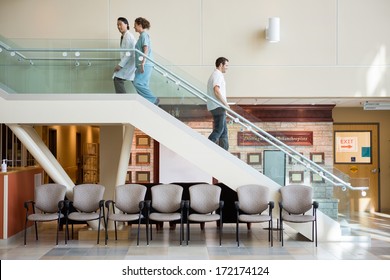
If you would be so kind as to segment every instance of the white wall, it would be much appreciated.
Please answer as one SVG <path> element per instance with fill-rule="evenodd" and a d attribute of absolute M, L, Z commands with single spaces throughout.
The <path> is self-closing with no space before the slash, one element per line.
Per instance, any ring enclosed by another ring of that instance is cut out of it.
<path fill-rule="evenodd" d="M 160 145 L 160 165 L 159 163 L 160 171 L 160 182 L 163 183 L 186 182 L 197 182 L 212 183 L 212 177 L 208 174 L 184 158 L 168 148 L 161 144 Z"/>
<path fill-rule="evenodd" d="M 390 0 L 244 0 L 238 1 L 228 0 L 145 0 L 141 2 L 133 0 L 70 0 L 66 1 L 52 0 L 0 0 L 0 34 L 8 38 L 87 39 L 118 40 L 118 32 L 116 28 L 116 17 L 125 16 L 132 22 L 137 16 L 143 16 L 150 20 L 152 26 L 150 31 L 154 51 L 192 74 L 200 81 L 207 80 L 216 58 L 222 55 L 229 58 L 231 67 L 227 74 L 229 88 L 228 95 L 232 97 L 323 97 L 390 96 L 389 70 L 390 20 L 388 13 L 390 9 Z M 269 43 L 263 38 L 268 17 L 277 16 L 281 18 L 281 42 L 274 44 Z"/>

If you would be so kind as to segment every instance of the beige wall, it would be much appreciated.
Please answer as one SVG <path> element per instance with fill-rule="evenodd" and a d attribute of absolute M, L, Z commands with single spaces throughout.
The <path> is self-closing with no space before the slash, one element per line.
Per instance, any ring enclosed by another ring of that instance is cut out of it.
<path fill-rule="evenodd" d="M 390 95 L 389 68 L 390 53 L 388 49 L 390 45 L 390 18 L 387 13 L 390 9 L 390 1 L 386 0 L 246 0 L 237 1 L 215 0 L 145 0 L 141 2 L 133 0 L 70 0 L 66 1 L 50 0 L 0 0 L 0 34 L 9 38 L 86 39 L 118 40 L 118 32 L 116 28 L 116 17 L 126 16 L 130 21 L 139 16 L 144 16 L 150 20 L 152 27 L 150 31 L 155 52 L 184 69 L 201 81 L 205 81 L 209 75 L 216 57 L 222 55 L 230 58 L 231 66 L 227 76 L 229 87 L 228 95 L 234 97 L 284 97 L 288 96 L 309 97 L 352 97 L 356 96 L 381 97 Z M 275 44 L 269 43 L 263 38 L 268 17 L 277 16 L 281 18 L 281 41 Z"/>
<path fill-rule="evenodd" d="M 390 213 L 390 142 L 390 111 L 365 111 L 360 108 L 336 108 L 333 111 L 334 122 L 363 123 L 379 123 L 379 139 L 380 145 L 379 149 L 380 155 L 380 196 L 381 212 Z"/>

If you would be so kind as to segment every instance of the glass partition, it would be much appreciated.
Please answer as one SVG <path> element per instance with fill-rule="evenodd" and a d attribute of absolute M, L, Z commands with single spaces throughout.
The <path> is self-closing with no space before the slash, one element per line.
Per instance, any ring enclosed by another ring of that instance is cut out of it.
<path fill-rule="evenodd" d="M 21 40 L 10 42 L 3 38 L 0 42 L 0 85 L 10 93 L 102 93 L 113 94 L 112 72 L 119 58 L 120 49 L 115 48 L 119 43 L 115 41 L 60 41 L 40 42 Z M 301 152 L 297 148 L 293 148 L 280 139 L 303 136 L 280 135 L 276 136 L 266 131 L 261 121 L 253 123 L 237 113 L 233 108 L 227 108 L 222 105 L 228 112 L 230 130 L 238 133 L 229 133 L 231 143 L 237 143 L 239 135 L 263 143 L 259 146 L 254 145 L 245 152 L 245 158 L 239 157 L 260 172 L 264 172 L 262 164 L 265 150 L 274 150 L 281 151 L 285 156 L 285 184 L 306 184 L 314 186 L 316 199 L 321 199 L 320 209 L 337 220 L 338 204 L 343 205 L 342 209 L 349 209 L 348 203 L 352 203 L 350 192 L 358 193 L 359 196 L 368 189 L 365 180 L 356 181 L 352 184 L 349 178 L 341 173 L 333 170 L 332 164 L 328 165 L 323 164 L 325 153 L 319 152 L 308 155 Z M 206 108 L 207 99 L 220 103 L 205 93 L 206 82 L 200 82 L 156 54 L 153 59 L 154 69 L 150 85 L 152 90 L 161 100 L 161 107 L 175 117 L 191 125 L 191 120 L 195 115 L 199 121 L 211 118 Z M 128 82 L 129 91 L 135 93 L 134 87 Z M 205 135 L 207 131 L 193 127 Z M 127 50 L 130 56 L 137 50 Z"/>

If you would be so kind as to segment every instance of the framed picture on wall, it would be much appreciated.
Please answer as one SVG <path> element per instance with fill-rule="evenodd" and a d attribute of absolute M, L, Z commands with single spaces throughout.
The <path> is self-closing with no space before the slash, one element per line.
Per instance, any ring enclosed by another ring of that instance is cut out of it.
<path fill-rule="evenodd" d="M 136 147 L 139 148 L 149 148 L 151 145 L 151 138 L 147 135 L 136 135 Z"/>
<path fill-rule="evenodd" d="M 139 165 L 146 165 L 150 164 L 150 153 L 137 153 L 136 156 L 136 164 Z"/>
<path fill-rule="evenodd" d="M 150 172 L 148 171 L 136 171 L 136 183 L 150 183 Z"/>
<path fill-rule="evenodd" d="M 84 152 L 88 155 L 97 155 L 98 146 L 97 143 L 86 143 L 85 148 L 86 151 Z"/>
<path fill-rule="evenodd" d="M 128 184 L 132 183 L 132 172 L 131 171 L 127 171 L 126 178 L 126 179 L 125 183 Z"/>
<path fill-rule="evenodd" d="M 293 157 L 289 156 L 288 157 L 288 164 L 296 164 L 297 162 Z M 300 153 L 303 157 L 303 153 L 301 152 Z M 298 155 L 295 155 L 295 157 L 298 157 Z"/>
<path fill-rule="evenodd" d="M 233 155 L 237 157 L 238 158 L 240 158 L 240 153 L 238 152 L 234 152 L 236 153 L 230 153 Z"/>
<path fill-rule="evenodd" d="M 289 182 L 292 183 L 303 183 L 304 179 L 304 171 L 289 171 Z"/>
<path fill-rule="evenodd" d="M 310 159 L 314 162 L 319 164 L 323 164 L 325 161 L 325 157 L 323 152 L 311 152 L 310 155 Z"/>
<path fill-rule="evenodd" d="M 261 153 L 248 153 L 247 156 L 247 164 L 252 165 L 257 165 L 261 164 L 262 156 L 261 158 Z"/>
<path fill-rule="evenodd" d="M 311 171 L 310 175 L 310 179 L 311 183 L 323 183 L 325 182 L 324 178 L 319 175 L 316 173 L 312 171 Z"/>

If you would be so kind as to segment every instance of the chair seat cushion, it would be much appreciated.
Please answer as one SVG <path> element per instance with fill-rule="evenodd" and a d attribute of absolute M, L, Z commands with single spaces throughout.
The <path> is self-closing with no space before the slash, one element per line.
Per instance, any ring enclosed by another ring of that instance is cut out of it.
<path fill-rule="evenodd" d="M 254 214 L 250 215 L 246 214 L 242 214 L 240 215 L 239 216 L 239 221 L 243 222 L 256 223 L 266 222 L 271 220 L 271 217 L 267 215 L 262 215 Z"/>
<path fill-rule="evenodd" d="M 298 223 L 303 223 L 310 222 L 315 220 L 315 217 L 311 215 L 283 215 L 282 217 L 284 221 Z"/>
<path fill-rule="evenodd" d="M 181 217 L 180 213 L 151 213 L 149 217 L 151 220 L 158 221 L 171 221 L 180 220 L 181 218 Z"/>
<path fill-rule="evenodd" d="M 79 221 L 86 221 L 99 219 L 99 213 L 87 213 L 77 212 L 73 212 L 68 215 L 68 217 L 69 219 Z"/>
<path fill-rule="evenodd" d="M 33 221 L 42 222 L 46 221 L 50 221 L 57 220 L 58 218 L 58 213 L 54 213 L 50 214 L 46 213 L 46 214 L 35 213 L 28 216 L 28 220 Z M 64 216 L 61 212 L 60 217 L 61 218 L 65 217 Z"/>
<path fill-rule="evenodd" d="M 220 215 L 218 214 L 191 214 L 188 216 L 188 220 L 196 222 L 207 222 L 216 221 L 220 220 Z"/>
<path fill-rule="evenodd" d="M 110 214 L 108 218 L 110 220 L 123 222 L 130 221 L 134 221 L 139 219 L 139 214 L 128 214 L 120 213 L 116 213 L 114 214 Z M 141 217 L 142 218 L 143 218 L 142 214 Z"/>

